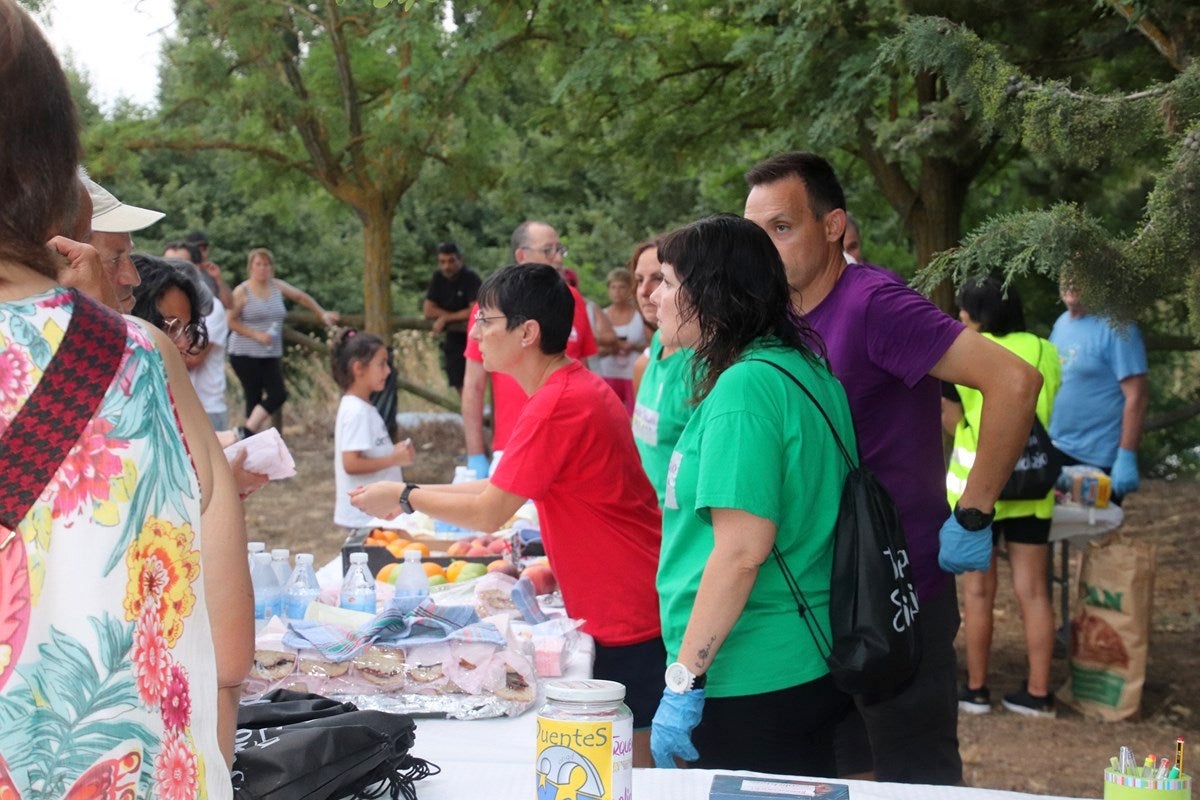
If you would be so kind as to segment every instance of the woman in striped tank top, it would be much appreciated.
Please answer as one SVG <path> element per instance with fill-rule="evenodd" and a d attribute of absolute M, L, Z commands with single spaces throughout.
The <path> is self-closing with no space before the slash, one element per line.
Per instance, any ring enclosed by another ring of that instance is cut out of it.
<path fill-rule="evenodd" d="M 281 408 L 287 397 L 282 371 L 282 326 L 286 311 L 284 299 L 304 305 L 318 315 L 327 326 L 336 325 L 339 315 L 326 310 L 307 293 L 274 276 L 274 257 L 270 250 L 256 247 L 248 254 L 247 267 L 249 278 L 233 291 L 233 302 L 228 318 L 230 333 L 228 348 L 231 364 L 243 388 L 246 414 L 245 433 L 254 433 L 268 426 L 271 415 Z"/>

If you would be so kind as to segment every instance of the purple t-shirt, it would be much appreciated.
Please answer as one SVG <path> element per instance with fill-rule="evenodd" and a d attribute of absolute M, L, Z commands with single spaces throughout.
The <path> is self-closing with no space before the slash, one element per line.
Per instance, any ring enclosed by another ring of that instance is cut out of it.
<path fill-rule="evenodd" d="M 806 317 L 825 342 L 832 371 L 841 380 L 848 398 L 863 463 L 874 473 L 896 502 L 908 545 L 919 599 L 937 597 L 951 578 L 938 567 L 938 531 L 950 513 L 945 490 L 945 468 L 940 421 L 940 384 L 928 373 L 965 327 L 905 284 L 896 274 L 874 265 L 850 264 L 827 297 Z"/>

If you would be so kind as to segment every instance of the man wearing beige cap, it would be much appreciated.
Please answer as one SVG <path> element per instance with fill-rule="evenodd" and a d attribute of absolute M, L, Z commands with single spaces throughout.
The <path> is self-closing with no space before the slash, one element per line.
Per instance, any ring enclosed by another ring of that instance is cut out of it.
<path fill-rule="evenodd" d="M 92 205 L 91 227 L 92 235 L 89 242 L 98 252 L 105 272 L 115 292 L 119 312 L 129 313 L 134 304 L 133 289 L 141 282 L 130 256 L 134 246 L 130 233 L 150 226 L 163 218 L 164 213 L 122 203 L 111 193 L 82 173 L 81 179 L 91 199 Z"/>

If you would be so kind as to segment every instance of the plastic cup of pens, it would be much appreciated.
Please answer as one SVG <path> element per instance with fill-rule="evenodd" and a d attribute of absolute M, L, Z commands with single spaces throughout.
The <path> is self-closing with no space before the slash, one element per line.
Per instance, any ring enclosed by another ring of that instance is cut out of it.
<path fill-rule="evenodd" d="M 1177 740 L 1175 759 L 1164 756 L 1159 760 L 1151 753 L 1139 764 L 1129 748 L 1121 746 L 1119 755 L 1111 759 L 1111 766 L 1105 770 L 1104 800 L 1191 800 L 1192 777 L 1183 772 L 1183 738 Z"/>

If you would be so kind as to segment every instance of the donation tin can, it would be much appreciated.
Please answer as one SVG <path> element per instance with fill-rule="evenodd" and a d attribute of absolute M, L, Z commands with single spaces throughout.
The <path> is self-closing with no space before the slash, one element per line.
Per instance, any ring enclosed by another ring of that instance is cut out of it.
<path fill-rule="evenodd" d="M 537 800 L 554 800 L 559 797 L 586 798 L 590 800 L 632 800 L 633 715 L 624 703 L 625 688 L 621 683 L 603 680 L 559 680 L 545 683 L 546 701 L 537 714 L 536 768 Z"/>

